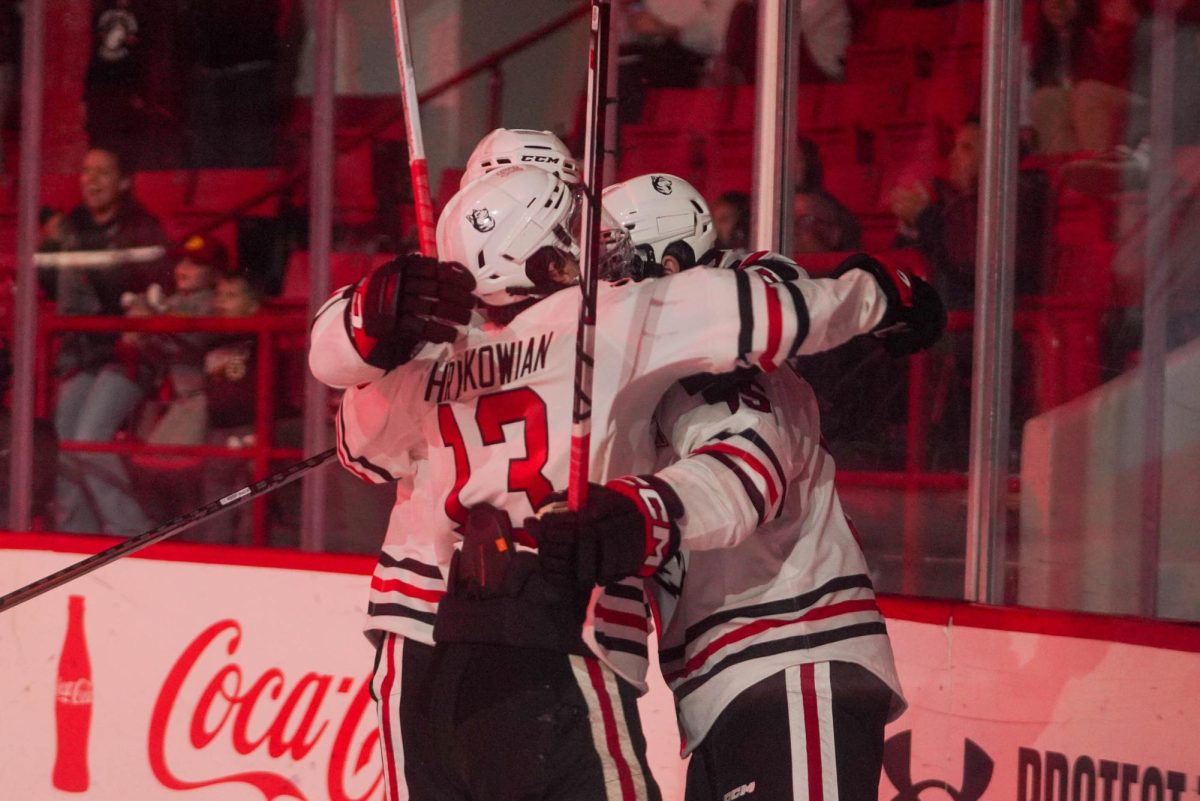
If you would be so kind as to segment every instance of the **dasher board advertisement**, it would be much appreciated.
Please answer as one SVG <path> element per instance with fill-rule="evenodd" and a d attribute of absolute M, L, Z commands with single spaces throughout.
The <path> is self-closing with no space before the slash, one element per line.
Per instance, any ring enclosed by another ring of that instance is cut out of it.
<path fill-rule="evenodd" d="M 244 801 L 382 801 L 380 754 L 368 679 L 373 653 L 361 630 L 371 560 L 252 552 L 169 544 L 150 551 L 151 558 L 129 558 L 0 616 L 0 799 L 48 799 Z M 909 710 L 888 728 L 880 801 L 1200 801 L 1200 746 L 1194 733 L 1200 712 L 1200 629 L 1193 626 L 883 598 Z M 653 768 L 668 801 L 682 799 L 683 775 L 669 693 L 659 683 L 641 705 Z M 0 535 L 0 588 L 11 589 L 74 561 L 79 554 L 35 550 L 31 535 Z M 47 538 L 61 548 L 79 547 L 77 538 Z M 754 801 L 757 792 L 747 784 L 741 797 Z M 206 558 L 243 564 L 204 563 Z"/>

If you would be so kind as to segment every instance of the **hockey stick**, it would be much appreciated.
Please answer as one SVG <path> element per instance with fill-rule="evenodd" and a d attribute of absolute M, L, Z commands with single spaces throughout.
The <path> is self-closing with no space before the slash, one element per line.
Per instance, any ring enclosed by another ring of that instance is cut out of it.
<path fill-rule="evenodd" d="M 597 289 L 600 257 L 600 231 L 606 115 L 611 7 L 609 0 L 593 0 L 589 61 L 588 87 L 582 184 L 584 208 L 580 241 L 582 302 L 577 337 L 575 383 L 568 497 L 568 508 L 580 511 L 587 502 L 589 470 Z"/>
<path fill-rule="evenodd" d="M 61 269 L 99 267 L 115 267 L 130 263 L 144 263 L 156 261 L 166 254 L 164 246 L 156 245 L 121 249 L 105 250 L 71 251 L 50 252 L 34 254 L 34 264 L 39 267 Z"/>
<path fill-rule="evenodd" d="M 283 470 L 139 535 L 123 541 L 0 597 L 0 613 L 87 574 L 116 560 L 137 552 L 151 545 L 174 536 L 226 510 L 243 504 L 289 483 L 332 458 L 337 450 L 332 448 L 289 466 Z"/>
<path fill-rule="evenodd" d="M 431 192 L 419 113 L 419 101 L 415 86 L 415 80 L 404 0 L 392 0 L 391 10 L 401 95 L 407 139 L 411 179 L 421 254 L 432 257 L 436 256 L 435 225 Z"/>

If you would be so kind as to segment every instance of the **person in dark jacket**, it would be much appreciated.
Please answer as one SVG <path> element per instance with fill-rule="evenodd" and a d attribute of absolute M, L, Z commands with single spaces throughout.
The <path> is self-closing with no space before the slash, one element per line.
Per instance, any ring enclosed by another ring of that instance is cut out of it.
<path fill-rule="evenodd" d="M 69 333 L 62 336 L 54 370 L 60 383 L 54 421 L 60 441 L 109 442 L 145 396 L 153 371 L 138 359 L 120 360 L 116 350 L 117 334 Z M 109 251 L 165 244 L 165 236 L 159 221 L 131 197 L 132 178 L 117 153 L 93 148 L 85 155 L 81 172 L 82 203 L 66 215 L 53 218 L 46 225 L 40 251 Z M 65 453 L 61 461 L 57 495 L 58 528 L 63 531 L 138 534 L 151 524 L 132 494 L 124 464 L 115 454 Z M 58 315 L 122 315 L 121 297 L 124 292 L 144 292 L 151 283 L 166 281 L 163 261 L 116 261 L 105 266 L 44 268 L 39 276 L 41 285 L 55 300 Z"/>

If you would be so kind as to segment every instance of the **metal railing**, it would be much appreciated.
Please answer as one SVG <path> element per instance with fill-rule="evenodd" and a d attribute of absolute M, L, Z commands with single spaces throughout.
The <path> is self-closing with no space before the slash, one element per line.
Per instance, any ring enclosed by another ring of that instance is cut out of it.
<path fill-rule="evenodd" d="M 254 335 L 256 342 L 254 444 L 239 448 L 204 445 L 162 445 L 125 441 L 96 442 L 61 441 L 58 448 L 65 452 L 110 453 L 126 456 L 136 455 L 190 457 L 204 461 L 213 458 L 250 461 L 251 481 L 258 481 L 270 475 L 272 461 L 301 459 L 303 455 L 300 448 L 273 447 L 278 395 L 278 346 L 281 339 L 295 336 L 302 343 L 307 327 L 306 315 L 295 312 L 269 312 L 243 318 L 159 316 L 150 317 L 64 316 L 48 311 L 41 316 L 36 357 L 38 378 L 35 406 L 41 416 L 49 416 L 51 409 L 52 369 L 55 337 L 67 333 L 113 334 L 131 332 L 160 335 L 205 333 Z M 266 546 L 269 521 L 267 498 L 258 498 L 252 502 L 252 546 Z"/>

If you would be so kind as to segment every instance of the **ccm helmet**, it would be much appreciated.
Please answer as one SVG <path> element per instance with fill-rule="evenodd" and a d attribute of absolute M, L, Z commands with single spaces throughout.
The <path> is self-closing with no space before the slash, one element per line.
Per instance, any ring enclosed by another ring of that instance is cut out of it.
<path fill-rule="evenodd" d="M 487 173 L 512 165 L 537 167 L 554 174 L 569 184 L 578 184 L 580 179 L 579 166 L 562 141 L 550 131 L 498 128 L 485 136 L 477 145 L 468 159 L 460 187 L 472 182 Z"/>
<path fill-rule="evenodd" d="M 573 218 L 577 218 L 575 198 L 569 186 L 551 173 L 537 168 L 510 166 L 487 174 L 461 188 L 448 202 L 437 224 L 437 245 L 440 259 L 462 263 L 476 278 L 475 296 L 490 307 L 507 305 L 534 295 L 547 294 L 559 286 L 549 281 L 549 268 L 579 258 L 577 238 L 572 232 Z"/>
<path fill-rule="evenodd" d="M 660 264 L 667 256 L 675 257 L 683 270 L 692 267 L 715 245 L 716 236 L 710 211 L 704 199 L 694 187 L 683 179 L 669 174 L 656 173 L 639 176 L 607 188 L 603 194 L 604 208 L 629 234 L 633 245 L 643 259 Z"/>

